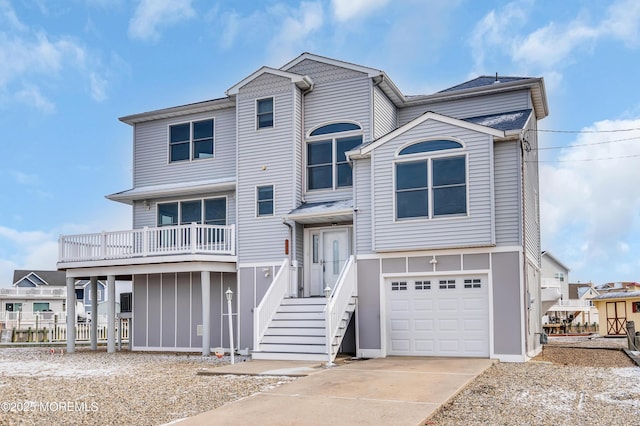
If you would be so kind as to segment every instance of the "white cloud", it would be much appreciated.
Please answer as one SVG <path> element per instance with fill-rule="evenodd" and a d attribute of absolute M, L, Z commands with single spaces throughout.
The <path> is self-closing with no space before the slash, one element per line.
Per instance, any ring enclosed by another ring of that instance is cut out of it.
<path fill-rule="evenodd" d="M 42 182 L 39 176 L 35 174 L 31 174 L 25 173 L 21 171 L 9 171 L 10 174 L 18 184 L 25 185 L 38 185 Z"/>
<path fill-rule="evenodd" d="M 574 143 L 579 147 L 565 149 L 559 156 L 557 163 L 543 163 L 540 168 L 541 210 L 542 236 L 545 247 L 552 247 L 573 270 L 579 271 L 584 267 L 593 272 L 603 269 L 602 273 L 609 273 L 610 279 L 622 279 L 611 276 L 612 272 L 606 270 L 609 261 L 623 264 L 637 261 L 633 256 L 633 252 L 638 249 L 637 242 L 629 240 L 629 236 L 640 229 L 640 181 L 640 167 L 636 167 L 640 159 L 640 130 L 619 131 L 625 129 L 640 129 L 640 118 L 625 120 L 607 120 L 598 122 L 586 130 L 605 132 L 579 134 Z M 630 141 L 620 139 L 636 138 Z"/>
<path fill-rule="evenodd" d="M 56 109 L 55 104 L 43 95 L 38 87 L 34 86 L 28 86 L 16 92 L 15 95 L 16 100 L 21 103 L 39 110 L 46 114 L 54 113 Z"/>
<path fill-rule="evenodd" d="M 140 0 L 133 16 L 129 24 L 129 36 L 136 39 L 153 41 L 160 38 L 160 28 L 169 26 L 182 21 L 195 17 L 195 12 L 191 5 L 191 0 Z"/>
<path fill-rule="evenodd" d="M 322 27 L 323 21 L 323 11 L 321 2 L 301 2 L 298 9 L 290 9 L 285 11 L 285 16 L 279 27 L 279 31 L 270 42 L 270 51 L 272 54 L 272 60 L 279 63 L 287 60 L 295 56 L 308 42 L 307 38 Z"/>
<path fill-rule="evenodd" d="M 332 4 L 334 15 L 339 21 L 345 21 L 364 16 L 377 11 L 385 6 L 389 3 L 389 0 L 332 0 Z"/>
<path fill-rule="evenodd" d="M 11 4 L 8 0 L 0 0 L 0 23 L 4 23 L 8 25 L 11 29 L 22 31 L 26 30 L 26 26 L 20 21 L 15 12 Z"/>
<path fill-rule="evenodd" d="M 107 80 L 95 72 L 91 72 L 89 76 L 90 80 L 90 92 L 93 99 L 99 102 L 103 101 L 107 98 L 106 91 L 108 84 Z"/>
<path fill-rule="evenodd" d="M 630 46 L 638 46 L 640 42 L 640 3 L 635 0 L 623 0 L 613 3 L 606 11 L 599 21 L 591 22 L 579 14 L 573 19 L 567 22 L 551 22 L 544 26 L 524 34 L 518 34 L 515 29 L 525 26 L 534 5 L 532 0 L 519 0 L 510 3 L 498 10 L 493 10 L 486 14 L 476 25 L 469 40 L 474 57 L 474 73 L 486 73 L 486 64 L 490 55 L 506 55 L 511 58 L 512 62 L 522 67 L 534 68 L 538 72 L 549 73 L 553 72 L 557 73 L 574 59 L 576 55 L 582 52 L 591 52 L 596 43 L 605 38 L 623 42 Z"/>

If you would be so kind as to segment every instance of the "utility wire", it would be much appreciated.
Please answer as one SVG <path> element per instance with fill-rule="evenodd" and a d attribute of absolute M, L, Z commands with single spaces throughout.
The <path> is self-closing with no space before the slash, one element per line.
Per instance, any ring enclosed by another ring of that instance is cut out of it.
<path fill-rule="evenodd" d="M 534 132 L 563 133 L 571 133 L 575 134 L 584 133 L 614 133 L 621 132 L 640 131 L 640 128 L 629 128 L 625 129 L 605 130 L 568 130 L 546 129 L 527 129 L 527 132 L 533 131 Z"/>
<path fill-rule="evenodd" d="M 532 163 L 561 163 L 582 162 L 601 161 L 608 160 L 623 159 L 636 158 L 640 157 L 640 153 L 635 155 L 631 155 L 612 157 L 593 158 L 585 159 L 563 160 L 525 160 L 525 162 Z"/>
<path fill-rule="evenodd" d="M 573 148 L 578 148 L 596 145 L 606 144 L 618 142 L 640 139 L 640 136 L 636 137 L 617 139 L 613 140 L 596 142 L 580 144 L 572 144 L 564 146 L 542 147 L 535 149 L 539 151 L 546 150 L 558 149 Z"/>

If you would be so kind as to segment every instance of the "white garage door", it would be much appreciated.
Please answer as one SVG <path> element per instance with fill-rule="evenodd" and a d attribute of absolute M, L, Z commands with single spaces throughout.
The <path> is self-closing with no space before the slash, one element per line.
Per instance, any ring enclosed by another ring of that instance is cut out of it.
<path fill-rule="evenodd" d="M 417 277 L 386 280 L 387 294 L 387 328 L 388 344 L 387 351 L 389 355 L 489 357 L 489 317 L 487 276 L 457 276 L 455 277 Z"/>

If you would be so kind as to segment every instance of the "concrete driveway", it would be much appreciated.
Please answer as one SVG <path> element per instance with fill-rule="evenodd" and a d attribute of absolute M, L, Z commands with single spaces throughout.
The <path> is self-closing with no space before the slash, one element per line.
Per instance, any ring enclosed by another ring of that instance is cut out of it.
<path fill-rule="evenodd" d="M 422 424 L 425 419 L 464 388 L 468 383 L 492 365 L 494 361 L 487 359 L 463 358 L 389 357 L 355 362 L 327 369 L 310 364 L 262 361 L 253 361 L 226 367 L 218 373 L 277 375 L 291 373 L 308 375 L 295 381 L 229 404 L 182 421 L 179 425 L 226 425 L 249 424 L 272 425 L 355 425 L 360 424 L 415 425 Z"/>

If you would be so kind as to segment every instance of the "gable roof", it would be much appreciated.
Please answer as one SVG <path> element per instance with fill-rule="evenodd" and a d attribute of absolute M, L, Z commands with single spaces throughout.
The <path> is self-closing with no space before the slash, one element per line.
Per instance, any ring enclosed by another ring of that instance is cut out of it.
<path fill-rule="evenodd" d="M 360 145 L 345 154 L 350 158 L 362 158 L 370 154 L 371 151 L 410 130 L 428 120 L 432 120 L 452 125 L 470 130 L 487 134 L 497 137 L 506 137 L 505 132 L 500 130 L 444 115 L 433 112 L 426 112 L 413 120 L 383 136 L 371 142 Z"/>
<path fill-rule="evenodd" d="M 41 270 L 14 270 L 13 281 L 13 286 L 15 286 L 24 279 L 28 280 L 37 286 L 41 286 L 43 284 L 53 286 L 66 286 L 66 273 L 63 271 Z"/>
<path fill-rule="evenodd" d="M 451 87 L 443 90 L 438 93 L 449 92 L 467 89 L 493 85 L 495 84 L 506 83 L 523 80 L 527 80 L 527 77 L 519 77 L 501 76 L 495 75 L 497 76 L 480 76 L 476 78 Z"/>
<path fill-rule="evenodd" d="M 313 87 L 313 83 L 310 77 L 264 66 L 259 69 L 230 88 L 225 92 L 227 96 L 232 96 L 237 94 L 241 88 L 255 79 L 265 74 L 270 74 L 289 79 L 301 89 L 305 90 Z"/>
<path fill-rule="evenodd" d="M 621 299 L 640 298 L 640 291 L 620 291 L 616 292 L 610 292 L 601 294 L 591 299 L 595 301 L 600 300 L 617 299 Z"/>
<path fill-rule="evenodd" d="M 300 55 L 280 68 L 282 70 L 288 71 L 296 65 L 305 60 L 310 60 L 335 66 L 366 74 L 369 77 L 373 79 L 374 85 L 378 86 L 393 103 L 397 107 L 403 105 L 408 100 L 405 96 L 395 84 L 387 75 L 384 71 L 377 69 L 359 65 L 353 63 L 305 52 Z"/>
<path fill-rule="evenodd" d="M 493 128 L 499 130 L 505 131 L 520 130 L 524 129 L 532 113 L 532 109 L 526 109 L 522 110 L 496 114 L 486 115 L 462 119 L 465 121 Z"/>
<path fill-rule="evenodd" d="M 563 268 L 568 271 L 570 271 L 570 268 L 569 268 L 564 264 L 560 261 L 554 256 L 552 254 L 550 251 L 542 251 L 541 253 L 541 257 L 547 257 L 549 258 L 557 264 L 561 266 Z"/>

